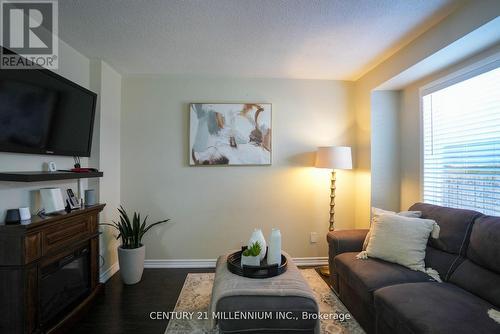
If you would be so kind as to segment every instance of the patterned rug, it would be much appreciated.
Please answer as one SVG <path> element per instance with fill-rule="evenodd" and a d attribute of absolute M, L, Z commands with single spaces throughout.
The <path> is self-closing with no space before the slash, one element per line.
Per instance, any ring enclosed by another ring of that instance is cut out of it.
<path fill-rule="evenodd" d="M 187 277 L 178 299 L 173 313 L 174 317 L 170 320 L 167 328 L 165 334 L 214 334 L 218 333 L 218 329 L 210 329 L 209 321 L 206 317 L 210 300 L 214 276 L 214 273 L 204 273 L 200 274 L 190 273 Z M 351 334 L 365 333 L 346 308 L 314 269 L 303 269 L 300 271 L 311 287 L 315 295 L 318 302 L 321 314 L 327 315 L 330 319 L 326 320 L 322 320 L 320 325 L 322 334 Z M 351 319 L 346 319 L 348 314 Z"/>

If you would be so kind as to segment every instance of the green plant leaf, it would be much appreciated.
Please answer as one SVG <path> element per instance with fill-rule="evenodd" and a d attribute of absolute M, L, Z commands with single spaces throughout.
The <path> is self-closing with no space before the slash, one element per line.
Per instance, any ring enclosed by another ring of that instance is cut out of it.
<path fill-rule="evenodd" d="M 140 218 L 140 214 L 134 212 L 133 220 L 132 223 L 133 223 L 132 227 L 133 245 L 136 249 L 137 248 L 139 247 L 138 242 L 139 238 L 138 231 L 138 222 Z"/>
<path fill-rule="evenodd" d="M 137 212 L 134 212 L 131 220 L 125 209 L 121 206 L 117 209 L 120 214 L 120 218 L 119 222 L 112 221 L 112 223 L 103 223 L 99 224 L 109 226 L 114 228 L 119 232 L 115 239 L 121 239 L 122 243 L 122 247 L 130 249 L 135 248 L 139 248 L 142 243 L 142 238 L 149 229 L 154 226 L 169 221 L 170 219 L 163 220 L 147 226 L 147 222 L 148 216 L 145 217 L 143 221 L 141 221 L 141 214 Z"/>
<path fill-rule="evenodd" d="M 261 252 L 262 249 L 260 243 L 257 241 L 256 241 L 248 247 L 242 254 L 245 256 L 258 256 Z"/>
<path fill-rule="evenodd" d="M 164 223 L 170 221 L 170 219 L 166 219 L 166 220 L 159 221 L 154 223 L 150 225 L 144 230 L 143 235 L 151 228 L 154 226 L 158 225 L 162 223 Z"/>

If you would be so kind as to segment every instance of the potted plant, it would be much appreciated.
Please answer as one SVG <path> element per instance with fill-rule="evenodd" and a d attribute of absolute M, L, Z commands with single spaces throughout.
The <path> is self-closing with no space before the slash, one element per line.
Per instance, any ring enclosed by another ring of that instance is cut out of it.
<path fill-rule="evenodd" d="M 244 266 L 260 266 L 260 254 L 262 249 L 260 243 L 256 241 L 248 247 L 242 252 L 241 261 L 241 265 Z"/>
<path fill-rule="evenodd" d="M 169 221 L 169 219 L 163 220 L 146 226 L 148 216 L 147 215 L 141 223 L 140 213 L 134 212 L 132 220 L 129 217 L 124 208 L 121 205 L 118 210 L 120 214 L 120 222 L 104 223 L 100 225 L 107 225 L 115 228 L 119 233 L 116 237 L 116 239 L 121 239 L 122 243 L 118 248 L 118 256 L 120 269 L 120 273 L 122 280 L 125 284 L 133 284 L 138 283 L 141 279 L 144 267 L 145 251 L 145 247 L 142 243 L 142 237 L 154 226 Z"/>

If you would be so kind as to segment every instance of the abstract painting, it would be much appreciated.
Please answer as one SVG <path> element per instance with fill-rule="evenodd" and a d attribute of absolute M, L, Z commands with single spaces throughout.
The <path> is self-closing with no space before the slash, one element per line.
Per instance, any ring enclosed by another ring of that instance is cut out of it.
<path fill-rule="evenodd" d="M 258 103 L 236 104 L 227 103 L 225 104 L 193 103 L 190 106 L 190 165 L 270 165 L 272 153 L 271 143 L 272 135 L 271 123 L 272 119 L 272 104 Z"/>

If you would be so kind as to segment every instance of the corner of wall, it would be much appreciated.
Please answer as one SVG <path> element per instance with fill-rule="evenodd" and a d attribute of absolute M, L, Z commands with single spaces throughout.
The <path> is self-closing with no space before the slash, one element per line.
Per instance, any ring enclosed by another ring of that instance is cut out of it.
<path fill-rule="evenodd" d="M 98 106 L 97 106 L 94 136 L 96 149 L 90 160 L 105 174 L 103 178 L 96 180 L 93 186 L 98 189 L 99 201 L 107 205 L 100 215 L 100 222 L 111 222 L 117 218 L 116 209 L 120 204 L 121 200 L 120 195 L 120 176 L 121 170 L 120 163 L 115 163 L 120 161 L 121 143 L 120 132 L 121 110 L 121 75 L 109 65 L 100 59 L 91 59 L 90 76 L 91 89 L 98 93 Z M 101 226 L 102 233 L 100 243 L 100 251 L 103 263 L 101 269 L 102 276 L 111 275 L 117 270 L 117 257 L 116 250 L 118 243 L 115 238 L 115 231 L 107 227 Z"/>
<path fill-rule="evenodd" d="M 398 211 L 400 207 L 400 185 L 401 181 L 400 160 L 400 143 L 399 124 L 401 101 L 401 93 L 397 90 L 377 90 L 371 92 L 371 123 L 372 127 L 371 136 L 371 200 L 372 206 L 394 211 Z"/>
<path fill-rule="evenodd" d="M 466 1 L 448 16 L 430 28 L 380 64 L 375 67 L 356 81 L 355 86 L 356 121 L 357 125 L 356 184 L 356 227 L 365 227 L 369 226 L 371 198 L 371 123 L 371 108 L 370 101 L 372 91 L 398 74 L 439 51 L 479 27 L 496 18 L 500 6 L 498 1 L 490 0 L 483 1 Z"/>

